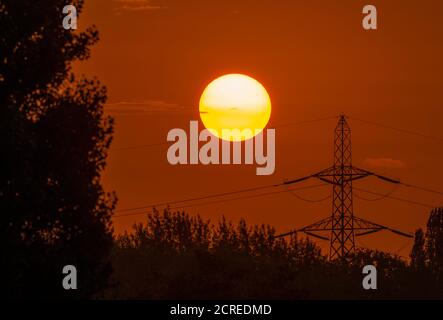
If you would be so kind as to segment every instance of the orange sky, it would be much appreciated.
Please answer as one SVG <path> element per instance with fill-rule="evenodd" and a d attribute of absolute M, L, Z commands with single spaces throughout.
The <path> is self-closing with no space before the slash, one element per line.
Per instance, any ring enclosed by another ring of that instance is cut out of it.
<path fill-rule="evenodd" d="M 166 158 L 167 145 L 120 150 L 115 149 L 165 142 L 168 131 L 173 128 L 188 128 L 190 120 L 198 120 L 198 101 L 205 86 L 216 77 L 228 73 L 244 73 L 260 81 L 269 92 L 273 105 L 269 128 L 283 124 L 333 116 L 343 112 L 348 115 L 430 135 L 443 137 L 441 130 L 443 95 L 441 78 L 443 73 L 443 25 L 440 18 L 443 2 L 439 0 L 407 1 L 371 1 L 378 7 L 379 31 L 364 31 L 361 26 L 362 10 L 367 1 L 226 0 L 222 1 L 194 0 L 162 0 L 146 2 L 131 0 L 88 0 L 79 22 L 80 28 L 93 23 L 100 29 L 101 41 L 93 50 L 91 59 L 75 67 L 77 73 L 98 77 L 108 88 L 109 98 L 106 110 L 116 118 L 116 131 L 104 179 L 106 190 L 116 190 L 119 200 L 118 209 L 127 208 L 274 183 L 315 172 L 332 165 L 333 135 L 336 119 L 276 129 L 276 170 L 272 176 L 255 176 L 255 166 L 170 166 Z M 418 185 L 443 190 L 443 142 L 404 134 L 350 120 L 353 143 L 353 163 Z M 304 226 L 331 214 L 331 200 L 318 203 L 305 203 L 286 192 L 278 195 L 186 209 L 191 214 L 200 214 L 215 221 L 222 215 L 235 220 L 243 216 L 249 223 L 269 223 L 281 231 Z M 408 231 L 425 226 L 429 209 L 389 199 L 369 202 L 354 198 L 354 214 L 369 220 Z M 362 239 L 363 245 L 395 252 L 409 241 L 388 233 L 379 233 Z M 441 196 L 400 187 L 393 195 L 436 205 L 443 203 Z M 393 187 L 372 178 L 354 183 L 358 187 L 385 193 Z M 136 221 L 143 221 L 144 215 L 114 219 L 117 232 L 127 229 Z M 331 191 L 330 187 L 300 192 L 302 196 L 312 199 L 325 198 Z M 406 246 L 399 254 L 407 255 L 410 246 Z M 376 159 L 393 159 L 390 165 Z M 318 183 L 312 180 L 299 186 Z M 377 196 L 361 194 L 369 199 Z"/>

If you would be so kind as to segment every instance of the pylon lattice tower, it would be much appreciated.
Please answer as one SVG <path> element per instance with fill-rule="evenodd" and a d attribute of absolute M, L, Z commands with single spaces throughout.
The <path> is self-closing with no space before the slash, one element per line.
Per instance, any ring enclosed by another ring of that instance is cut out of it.
<path fill-rule="evenodd" d="M 317 238 L 330 241 L 330 249 L 329 256 L 330 260 L 339 259 L 344 259 L 355 252 L 355 238 L 383 230 L 387 230 L 402 236 L 412 238 L 412 235 L 375 223 L 354 216 L 353 209 L 353 192 L 352 185 L 353 181 L 370 176 L 374 176 L 388 182 L 397 184 L 401 182 L 369 171 L 352 166 L 351 130 L 344 115 L 340 115 L 338 123 L 335 129 L 334 138 L 334 162 L 333 166 L 312 175 L 298 179 L 284 182 L 286 185 L 296 183 L 313 177 L 332 185 L 332 212 L 331 216 L 317 222 L 294 231 L 279 235 L 278 237 L 286 236 L 294 233 L 300 231 Z M 321 234 L 325 232 L 330 232 L 329 238 Z"/>

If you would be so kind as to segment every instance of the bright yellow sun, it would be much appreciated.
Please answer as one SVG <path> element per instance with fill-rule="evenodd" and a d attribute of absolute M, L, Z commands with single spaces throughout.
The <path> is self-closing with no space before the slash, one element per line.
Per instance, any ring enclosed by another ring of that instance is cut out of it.
<path fill-rule="evenodd" d="M 201 97 L 199 106 L 200 116 L 203 123 L 210 132 L 219 138 L 229 141 L 240 141 L 252 138 L 264 129 L 270 118 L 271 112 L 271 103 L 270 98 L 265 88 L 256 80 L 248 76 L 240 74 L 229 74 L 220 77 L 211 82 L 204 91 Z"/>

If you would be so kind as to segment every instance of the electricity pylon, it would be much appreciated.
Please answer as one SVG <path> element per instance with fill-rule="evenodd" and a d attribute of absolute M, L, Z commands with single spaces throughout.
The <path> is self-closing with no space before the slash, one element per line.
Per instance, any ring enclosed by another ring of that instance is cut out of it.
<path fill-rule="evenodd" d="M 396 184 L 401 182 L 369 171 L 352 166 L 351 137 L 351 131 L 344 115 L 340 115 L 338 123 L 335 129 L 334 140 L 334 162 L 333 166 L 312 175 L 302 178 L 285 182 L 286 185 L 296 183 L 314 177 L 333 186 L 332 195 L 332 212 L 331 216 L 317 222 L 294 231 L 276 236 L 281 237 L 289 235 L 299 231 L 303 232 L 311 236 L 330 242 L 330 249 L 329 256 L 330 260 L 339 259 L 345 259 L 351 254 L 355 252 L 355 238 L 383 230 L 387 230 L 402 236 L 412 238 L 412 235 L 375 223 L 354 216 L 353 209 L 353 203 L 352 182 L 356 180 L 365 178 L 369 176 L 374 176 L 385 181 Z M 329 232 L 330 234 L 329 238 L 320 233 Z"/>

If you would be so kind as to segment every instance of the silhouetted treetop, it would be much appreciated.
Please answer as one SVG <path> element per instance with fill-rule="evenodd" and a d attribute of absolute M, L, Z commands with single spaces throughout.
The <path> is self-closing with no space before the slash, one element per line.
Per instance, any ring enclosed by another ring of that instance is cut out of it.
<path fill-rule="evenodd" d="M 31 1 L 27 0 L 0 0 L 0 147 L 3 151 L 0 162 L 0 257 L 8 277 L 2 285 L 4 293 L 12 297 L 60 297 L 67 294 L 61 285 L 61 272 L 64 265 L 73 264 L 82 275 L 82 290 L 70 293 L 70 297 L 90 297 L 105 287 L 110 270 L 108 256 L 113 243 L 111 217 L 115 204 L 115 196 L 105 193 L 100 180 L 113 134 L 113 120 L 104 115 L 103 109 L 106 98 L 106 90 L 97 80 L 77 79 L 72 72 L 72 62 L 89 58 L 91 44 L 98 42 L 98 31 L 92 27 L 83 32 L 64 29 L 62 24 L 64 16 L 62 11 L 67 2 L 60 0 Z M 74 0 L 69 3 L 76 6 L 79 18 L 84 4 L 84 0 Z"/>

